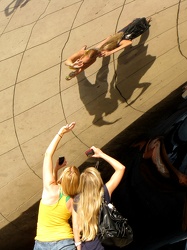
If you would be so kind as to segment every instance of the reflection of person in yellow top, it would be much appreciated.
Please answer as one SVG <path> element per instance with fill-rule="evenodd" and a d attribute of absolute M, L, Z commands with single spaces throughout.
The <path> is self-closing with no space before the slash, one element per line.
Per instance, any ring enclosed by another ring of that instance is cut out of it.
<path fill-rule="evenodd" d="M 77 75 L 83 71 L 95 62 L 100 53 L 98 50 L 98 49 L 93 48 L 91 49 L 85 49 L 87 48 L 86 44 L 85 46 L 71 56 L 65 61 L 65 65 L 68 66 L 70 67 L 68 68 L 75 70 L 71 72 L 70 72 L 68 76 L 64 79 L 69 80 L 70 80 Z"/>
<path fill-rule="evenodd" d="M 59 249 L 75 250 L 75 246 L 73 238 L 73 232 L 71 227 L 68 221 L 70 219 L 72 212 L 72 206 L 73 202 L 72 197 L 77 194 L 77 190 L 79 182 L 79 178 L 80 174 L 78 169 L 74 166 L 65 167 L 66 161 L 60 166 L 58 160 L 54 168 L 52 159 L 55 151 L 60 141 L 64 134 L 70 131 L 74 128 L 75 124 L 74 122 L 68 125 L 63 126 L 55 136 L 46 150 L 43 165 L 43 189 L 42 198 L 40 202 L 38 218 L 37 229 L 37 233 L 35 239 L 35 243 L 34 250 L 38 250 L 42 249 L 47 250 L 61 250 Z M 60 168 L 63 168 L 62 173 L 58 181 L 57 180 L 57 173 Z"/>

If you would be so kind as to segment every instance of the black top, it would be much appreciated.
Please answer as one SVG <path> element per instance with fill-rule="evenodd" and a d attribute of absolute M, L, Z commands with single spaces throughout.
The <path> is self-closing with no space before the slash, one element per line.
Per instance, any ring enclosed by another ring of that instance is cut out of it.
<path fill-rule="evenodd" d="M 123 32 L 124 34 L 121 40 L 132 40 L 144 33 L 150 26 L 145 17 L 141 18 L 137 18 L 135 19 L 129 24 L 119 31 L 118 30 L 118 34 L 119 32 Z"/>

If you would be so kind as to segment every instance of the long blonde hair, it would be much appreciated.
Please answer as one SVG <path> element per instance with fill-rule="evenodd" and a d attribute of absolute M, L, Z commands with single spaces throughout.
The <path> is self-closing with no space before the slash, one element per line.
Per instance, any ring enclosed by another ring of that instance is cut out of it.
<path fill-rule="evenodd" d="M 124 34 L 124 32 L 119 32 L 115 34 L 110 36 L 110 37 L 99 49 L 99 51 L 101 51 L 105 50 L 110 51 L 118 47 L 119 44 Z"/>
<path fill-rule="evenodd" d="M 98 170 L 93 167 L 89 167 L 81 174 L 80 178 L 79 191 L 80 195 L 78 203 L 77 209 L 79 228 L 80 233 L 82 236 L 82 241 L 88 241 L 92 240 L 96 237 L 98 228 L 98 217 L 101 204 L 102 197 L 104 192 L 103 189 L 103 182 L 100 174 Z"/>
<path fill-rule="evenodd" d="M 98 50 L 93 48 L 91 49 L 89 49 L 85 51 L 84 55 L 89 56 L 89 58 L 95 58 L 98 54 Z"/>
<path fill-rule="evenodd" d="M 65 167 L 59 179 L 58 183 L 60 183 L 62 188 L 63 193 L 66 195 L 73 197 L 77 194 L 77 192 L 79 184 L 80 177 L 80 173 L 78 168 L 74 166 L 67 166 L 69 167 Z"/>

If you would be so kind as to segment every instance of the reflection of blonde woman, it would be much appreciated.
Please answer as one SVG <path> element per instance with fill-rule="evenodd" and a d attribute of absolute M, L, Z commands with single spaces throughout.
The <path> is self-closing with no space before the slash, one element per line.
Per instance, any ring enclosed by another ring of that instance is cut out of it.
<path fill-rule="evenodd" d="M 137 18 L 135 19 L 129 24 L 115 34 L 110 36 L 103 41 L 97 46 L 101 53 L 101 56 L 104 57 L 108 56 L 132 44 L 132 40 L 144 33 L 150 26 L 150 24 L 151 18 L 146 18 L 142 17 L 144 18 Z"/>
<path fill-rule="evenodd" d="M 83 71 L 96 61 L 96 60 L 98 56 L 99 52 L 97 49 L 92 49 L 86 50 L 86 47 L 88 46 L 84 46 L 81 50 L 71 56 L 65 61 L 65 65 L 70 67 L 70 69 L 74 69 L 74 71 L 70 72 L 70 73 L 66 78 L 66 80 L 70 80 L 81 72 Z"/>
<path fill-rule="evenodd" d="M 65 61 L 65 65 L 70 66 L 70 68 L 75 70 L 70 73 L 66 78 L 66 80 L 70 80 L 81 72 L 83 71 L 91 65 L 96 61 L 97 57 L 104 57 L 109 56 L 114 53 L 132 44 L 132 40 L 144 33 L 150 26 L 150 24 L 151 18 L 146 18 L 142 17 L 144 18 L 137 18 L 135 19 L 129 24 L 115 34 L 110 36 L 105 39 L 99 44 L 94 49 L 86 50 L 86 46 L 85 46 L 79 51 L 71 56 Z"/>
<path fill-rule="evenodd" d="M 43 189 L 42 198 L 40 202 L 37 226 L 37 233 L 35 239 L 35 243 L 34 250 L 39 250 L 43 249 L 48 250 L 54 249 L 57 250 L 64 249 L 71 250 L 75 250 L 73 231 L 68 221 L 71 216 L 72 212 L 73 199 L 72 198 L 77 192 L 79 181 L 80 174 L 78 168 L 73 166 L 65 167 L 66 161 L 60 167 L 59 160 L 53 168 L 53 156 L 56 149 L 60 141 L 64 134 L 70 131 L 74 128 L 75 124 L 74 122 L 62 127 L 55 136 L 48 147 L 45 153 L 43 165 Z M 58 182 L 56 181 L 57 171 L 62 167 L 64 167 L 61 175 Z"/>
<path fill-rule="evenodd" d="M 113 192 L 119 184 L 123 176 L 125 170 L 125 166 L 113 158 L 103 152 L 99 148 L 92 147 L 94 153 L 93 157 L 101 158 L 108 162 L 113 168 L 114 172 L 109 181 L 104 185 L 102 179 L 98 170 L 94 167 L 90 167 L 84 170 L 80 177 L 79 194 L 74 198 L 73 220 L 73 230 L 74 234 L 75 244 L 78 250 L 87 250 L 85 249 L 94 250 L 103 250 L 104 248 L 97 237 L 99 208 L 100 209 L 103 194 L 108 203 Z"/>

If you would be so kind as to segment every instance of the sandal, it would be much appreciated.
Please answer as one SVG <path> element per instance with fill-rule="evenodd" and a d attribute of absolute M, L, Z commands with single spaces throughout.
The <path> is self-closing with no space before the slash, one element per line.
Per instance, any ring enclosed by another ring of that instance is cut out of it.
<path fill-rule="evenodd" d="M 70 72 L 68 76 L 67 76 L 64 78 L 68 81 L 75 77 L 76 73 L 75 75 L 75 72 Z"/>
<path fill-rule="evenodd" d="M 64 78 L 68 81 L 72 79 L 71 77 L 67 76 Z"/>

